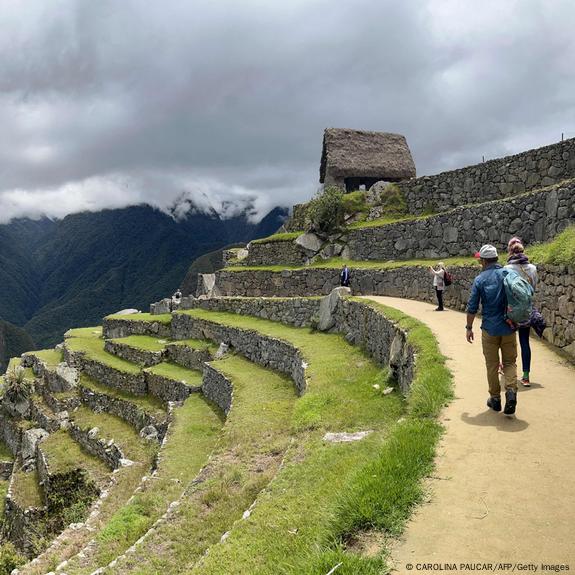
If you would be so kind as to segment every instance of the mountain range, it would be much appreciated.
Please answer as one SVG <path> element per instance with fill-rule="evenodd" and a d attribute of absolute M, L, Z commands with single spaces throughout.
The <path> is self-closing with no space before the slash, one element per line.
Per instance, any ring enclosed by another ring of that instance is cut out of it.
<path fill-rule="evenodd" d="M 72 214 L 60 220 L 43 219 L 37 220 L 19 219 L 0 226 L 0 369 L 5 368 L 8 351 L 13 355 L 21 353 L 32 346 L 45 347 L 58 343 L 68 328 L 98 324 L 103 316 L 124 308 L 147 309 L 149 303 L 170 295 L 181 285 L 193 261 L 200 256 L 232 244 L 245 243 L 252 239 L 269 235 L 280 227 L 287 214 L 283 208 L 275 208 L 258 223 L 250 222 L 246 213 L 223 220 L 216 212 L 204 213 L 192 209 L 183 217 L 177 219 L 146 204 L 127 208 Z"/>

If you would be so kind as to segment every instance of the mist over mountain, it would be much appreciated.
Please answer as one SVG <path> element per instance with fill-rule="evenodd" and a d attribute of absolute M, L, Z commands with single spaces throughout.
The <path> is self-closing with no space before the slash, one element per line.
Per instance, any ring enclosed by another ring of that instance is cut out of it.
<path fill-rule="evenodd" d="M 182 282 L 193 260 L 202 255 L 229 245 L 268 235 L 278 229 L 287 214 L 285 209 L 275 208 L 258 223 L 253 222 L 249 210 L 225 219 L 214 211 L 208 213 L 190 209 L 174 217 L 145 204 L 126 208 L 73 214 L 60 220 L 40 219 L 19 219 L 0 226 L 0 319 L 26 330 L 38 347 L 50 346 L 60 341 L 65 331 L 72 327 L 98 324 L 103 316 L 123 308 L 147 309 L 149 303 L 172 293 Z"/>

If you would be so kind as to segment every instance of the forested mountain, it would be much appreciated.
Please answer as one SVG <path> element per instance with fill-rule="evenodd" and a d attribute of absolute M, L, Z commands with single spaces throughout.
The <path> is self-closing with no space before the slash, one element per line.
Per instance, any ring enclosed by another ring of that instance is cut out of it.
<path fill-rule="evenodd" d="M 0 226 L 0 319 L 24 328 L 39 347 L 56 344 L 71 326 L 84 326 L 101 322 L 102 316 L 127 307 L 146 309 L 149 303 L 172 293 L 183 280 L 192 261 L 201 255 L 232 244 L 271 234 L 280 226 L 286 214 L 284 209 L 275 208 L 258 224 L 250 223 L 244 215 L 224 220 L 215 213 L 208 214 L 191 211 L 185 218 L 177 220 L 147 205 L 121 209 L 79 213 L 56 221 L 45 219 L 37 221 L 22 219 Z"/>

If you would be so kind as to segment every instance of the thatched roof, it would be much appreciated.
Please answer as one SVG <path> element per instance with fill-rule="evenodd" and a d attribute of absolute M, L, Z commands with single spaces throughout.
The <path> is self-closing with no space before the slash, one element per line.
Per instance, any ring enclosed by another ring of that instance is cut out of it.
<path fill-rule="evenodd" d="M 409 179 L 416 175 L 415 165 L 408 146 L 405 137 L 399 134 L 332 128 L 327 128 L 324 133 L 323 146 L 320 170 L 320 182 L 324 182 L 327 171 L 332 177 L 342 178 L 362 176 L 395 179 Z"/>

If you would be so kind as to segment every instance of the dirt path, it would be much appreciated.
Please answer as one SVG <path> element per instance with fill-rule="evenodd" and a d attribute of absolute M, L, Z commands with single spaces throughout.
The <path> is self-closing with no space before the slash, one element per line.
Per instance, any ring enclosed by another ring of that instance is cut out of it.
<path fill-rule="evenodd" d="M 422 321 L 432 329 L 454 375 L 456 398 L 443 413 L 442 420 L 446 428 L 433 478 L 429 480 L 430 502 L 420 507 L 407 527 L 404 538 L 393 551 L 392 556 L 398 573 L 433 572 L 422 568 L 422 563 L 456 564 L 461 573 L 461 563 L 515 563 L 515 571 L 524 570 L 518 565 L 535 564 L 539 573 L 543 564 L 566 564 L 575 572 L 575 368 L 534 337 L 532 343 L 532 388 L 519 390 L 517 414 L 514 419 L 488 410 L 485 404 L 488 392 L 480 339 L 479 321 L 475 322 L 476 342 L 471 345 L 465 341 L 465 315 L 456 311 L 434 312 L 431 304 L 389 297 L 370 297 L 376 301 L 394 307 Z M 498 573 L 512 572 L 513 566 L 508 569 L 491 570 Z"/>

